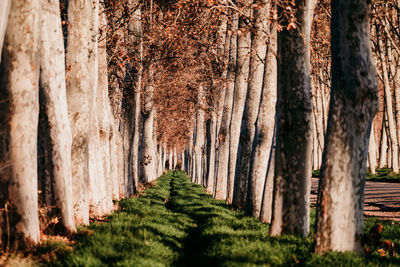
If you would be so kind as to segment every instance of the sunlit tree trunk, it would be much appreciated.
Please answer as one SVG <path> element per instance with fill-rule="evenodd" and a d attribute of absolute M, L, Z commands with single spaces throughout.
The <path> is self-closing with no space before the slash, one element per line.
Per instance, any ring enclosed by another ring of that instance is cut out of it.
<path fill-rule="evenodd" d="M 386 117 L 386 113 L 384 110 L 383 114 L 384 113 L 382 122 L 381 135 L 380 149 L 379 156 L 379 168 L 384 168 L 387 164 L 387 147 L 388 149 L 387 141 L 388 143 L 387 137 L 385 123 Z"/>
<path fill-rule="evenodd" d="M 2 50 L 4 39 L 4 37 L 6 30 L 8 19 L 10 9 L 11 5 L 11 0 L 2 0 L 0 3 L 0 63 L 1 61 Z"/>
<path fill-rule="evenodd" d="M 198 109 L 196 115 L 196 135 L 194 148 L 195 160 L 195 166 L 194 179 L 195 183 L 200 184 L 202 184 L 203 181 L 202 176 L 203 172 L 202 163 L 202 152 L 204 144 L 204 135 L 205 137 L 204 128 L 204 112 L 203 108 L 204 102 L 204 90 L 202 86 L 200 84 L 198 92 Z"/>
<path fill-rule="evenodd" d="M 216 170 L 214 195 L 216 199 L 227 200 L 228 203 L 232 203 L 233 193 L 233 180 L 229 185 L 228 182 L 229 150 L 230 142 L 230 132 L 229 130 L 233 104 L 233 100 L 235 81 L 234 73 L 236 66 L 237 42 L 237 37 L 236 32 L 238 25 L 238 15 L 234 13 L 231 27 L 232 35 L 230 36 L 229 55 L 229 62 L 227 76 L 227 87 L 225 92 L 224 103 L 221 121 L 216 142 Z"/>
<path fill-rule="evenodd" d="M 270 231 L 270 235 L 291 234 L 296 234 L 307 236 L 309 232 L 310 200 L 312 161 L 312 105 L 310 93 L 311 86 L 310 75 L 310 32 L 316 0 L 297 0 L 296 5 L 296 24 L 299 28 L 291 29 L 285 29 L 278 33 L 278 89 L 276 159 L 274 199 L 272 221 Z"/>
<path fill-rule="evenodd" d="M 379 53 L 381 65 L 383 81 L 384 92 L 386 112 L 387 116 L 389 137 L 391 146 L 391 161 L 387 161 L 391 163 L 394 172 L 397 173 L 399 172 L 398 151 L 398 144 L 396 128 L 394 115 L 393 108 L 392 97 L 390 85 L 388 72 L 386 63 L 386 59 L 384 54 L 385 48 L 382 40 L 378 40 L 381 51 Z"/>
<path fill-rule="evenodd" d="M 133 127 L 133 140 L 131 145 L 132 153 L 132 177 L 134 185 L 135 191 L 139 184 L 139 168 L 140 170 L 139 161 L 139 154 L 140 124 L 140 109 L 142 85 L 142 79 L 143 67 L 142 63 L 143 59 L 143 40 L 142 21 L 141 9 L 139 8 L 135 10 L 133 27 L 132 31 L 135 38 L 140 38 L 139 45 L 139 56 L 140 62 L 134 95 L 134 111 L 133 118 L 134 122 Z M 135 0 L 131 2 L 136 2 Z M 135 3 L 131 3 L 132 5 Z"/>
<path fill-rule="evenodd" d="M 254 146 L 250 161 L 251 163 L 249 173 L 249 189 L 246 207 L 247 213 L 259 218 L 262 206 L 263 205 L 261 220 L 269 223 L 271 219 L 273 182 L 274 170 L 274 165 L 272 149 L 274 141 L 275 116 L 277 92 L 277 60 L 276 55 L 277 51 L 277 38 L 276 23 L 272 22 L 268 38 L 268 52 L 265 61 L 264 82 L 260 107 L 256 124 Z"/>
<path fill-rule="evenodd" d="M 247 27 L 249 26 L 245 21 L 251 18 L 251 10 L 250 6 L 253 2 L 248 0 L 249 1 L 243 1 L 245 6 L 244 5 L 243 13 L 239 19 L 238 31 L 241 31 L 237 38 L 237 53 L 235 79 L 235 85 L 233 105 L 230 126 L 230 145 L 229 156 L 228 179 L 228 191 L 229 189 L 229 184 L 233 182 L 234 188 L 233 193 L 232 204 L 236 207 L 242 207 L 242 196 L 241 192 L 244 192 L 243 188 L 247 187 L 247 181 L 241 181 L 237 179 L 235 174 L 238 149 L 240 138 L 241 123 L 244 109 L 249 78 L 249 73 L 251 46 L 251 30 Z M 243 190 L 236 190 L 240 188 Z"/>
<path fill-rule="evenodd" d="M 104 189 L 104 193 L 102 193 L 102 204 L 105 213 L 110 213 L 113 209 L 113 201 L 112 203 L 113 195 L 113 179 L 118 179 L 118 176 L 112 176 L 111 169 L 111 162 L 110 139 L 112 132 L 111 124 L 112 114 L 111 104 L 109 98 L 108 89 L 108 76 L 106 42 L 105 36 L 101 35 L 98 47 L 98 87 L 96 97 L 97 118 L 99 127 L 99 137 L 100 147 L 99 152 L 101 157 L 102 169 L 98 171 L 103 173 L 104 177 L 99 176 L 101 180 L 103 178 Z M 99 29 L 107 29 L 107 19 L 103 5 L 100 5 L 99 14 Z"/>
<path fill-rule="evenodd" d="M 96 137 L 88 138 L 93 134 L 94 118 L 94 104 L 97 82 L 96 68 L 98 68 L 97 63 L 97 44 L 93 44 L 97 41 L 97 30 L 95 26 L 96 12 L 97 7 L 96 2 L 77 0 L 70 0 L 68 3 L 68 43 L 66 60 L 67 70 L 67 90 L 68 110 L 72 133 L 72 185 L 73 189 L 75 218 L 76 223 L 89 224 L 89 202 L 91 197 L 93 197 L 91 187 L 96 180 L 95 177 L 97 171 L 95 158 L 90 158 L 90 149 L 96 153 Z"/>
<path fill-rule="evenodd" d="M 38 92 L 40 66 L 39 61 L 40 55 L 39 51 L 40 21 L 40 0 L 13 0 L 11 6 L 4 40 L 3 59 L 0 74 L 0 78 L 2 102 L 0 113 L 1 121 L 6 120 L 8 125 L 3 128 L 7 146 L 1 153 L 10 164 L 6 166 L 1 175 L 1 205 L 8 207 L 7 213 L 9 229 L 5 228 L 6 224 L 1 226 L 1 232 L 9 230 L 8 234 L 13 242 L 11 246 L 15 248 L 22 248 L 31 246 L 39 242 L 38 194 L 37 155 L 37 141 L 39 106 Z M 7 94 L 7 98 L 2 97 Z"/>
<path fill-rule="evenodd" d="M 373 124 L 372 123 L 371 130 L 371 134 L 370 138 L 368 156 L 370 172 L 373 174 L 376 174 L 376 165 L 377 161 L 376 154 L 376 149 L 375 132 L 375 128 Z"/>
<path fill-rule="evenodd" d="M 343 0 L 333 0 L 332 5 L 332 22 L 331 26 L 332 46 L 332 78 L 331 101 L 323 163 L 319 188 L 317 215 L 316 243 L 315 252 L 322 253 L 329 251 L 362 251 L 361 239 L 363 232 L 364 215 L 363 210 L 367 154 L 371 128 L 373 118 L 378 109 L 378 88 L 374 63 L 370 46 L 369 21 L 369 6 L 366 0 L 347 1 Z"/>
<path fill-rule="evenodd" d="M 174 147 L 173 152 L 174 164 L 173 169 L 176 169 L 177 167 L 177 161 L 178 159 L 177 158 L 176 147 Z"/>
<path fill-rule="evenodd" d="M 52 186 L 54 194 L 55 204 L 61 215 L 61 221 L 64 227 L 69 231 L 75 231 L 73 208 L 72 181 L 71 166 L 71 146 L 72 140 L 68 114 L 65 77 L 65 59 L 63 33 L 62 34 L 59 0 L 41 0 L 42 13 L 41 16 L 41 43 L 40 47 L 41 57 L 40 69 L 41 71 L 40 80 L 45 99 L 46 109 L 46 114 L 48 119 L 50 150 L 52 152 L 51 159 L 53 169 L 52 172 L 53 177 Z"/>
<path fill-rule="evenodd" d="M 261 179 L 252 179 L 254 176 L 249 176 L 254 137 L 255 137 L 257 116 L 259 112 L 260 102 L 263 85 L 263 81 L 267 48 L 266 40 L 267 36 L 268 23 L 270 8 L 269 2 L 262 0 L 255 1 L 259 9 L 254 10 L 254 28 L 251 45 L 251 56 L 250 69 L 246 100 L 241 125 L 235 175 L 235 189 L 234 198 L 237 197 L 237 201 L 234 201 L 236 207 L 242 209 L 246 207 L 246 198 L 248 198 L 246 210 L 248 214 L 253 214 L 253 207 L 255 207 L 254 212 L 255 217 L 259 216 L 263 186 L 265 180 L 265 176 Z M 252 205 L 256 203 L 257 207 Z"/>
<path fill-rule="evenodd" d="M 153 76 L 153 70 L 149 70 L 149 79 L 147 84 L 144 89 L 144 107 L 142 112 L 143 124 L 143 129 L 142 140 L 143 144 L 142 159 L 143 163 L 142 172 L 143 178 L 145 182 L 150 182 L 156 178 L 155 167 L 155 146 L 153 137 L 154 109 L 153 103 L 154 92 L 154 88 L 152 82 Z"/>
<path fill-rule="evenodd" d="M 183 172 L 185 170 L 184 166 L 185 160 L 185 154 L 183 150 L 181 153 L 181 168 L 180 168 Z"/>
<path fill-rule="evenodd" d="M 112 194 L 113 200 L 120 200 L 119 182 L 118 161 L 118 156 L 119 152 L 117 149 L 117 135 L 119 135 L 119 133 L 117 127 L 116 127 L 113 115 L 111 115 L 110 140 L 110 174 L 112 178 Z"/>

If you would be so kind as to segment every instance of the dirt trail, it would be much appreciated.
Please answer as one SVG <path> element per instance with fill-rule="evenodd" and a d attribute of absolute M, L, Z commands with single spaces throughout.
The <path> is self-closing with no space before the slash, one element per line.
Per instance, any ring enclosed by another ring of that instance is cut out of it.
<path fill-rule="evenodd" d="M 369 182 L 367 181 L 366 185 L 365 196 L 365 207 L 364 205 L 365 216 L 372 216 L 377 217 L 381 219 L 390 220 L 400 221 L 400 183 Z M 316 203 L 318 188 L 318 178 L 312 178 L 311 201 L 312 205 Z"/>

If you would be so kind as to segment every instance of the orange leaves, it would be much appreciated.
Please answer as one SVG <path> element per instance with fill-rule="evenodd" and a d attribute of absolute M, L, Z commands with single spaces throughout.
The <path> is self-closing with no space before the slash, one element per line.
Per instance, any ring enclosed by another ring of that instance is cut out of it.
<path fill-rule="evenodd" d="M 367 246 L 365 250 L 365 252 L 369 254 L 373 253 L 377 253 L 380 257 L 394 257 L 396 256 L 395 245 L 392 241 L 388 239 L 382 240 L 383 225 L 380 223 L 378 223 L 374 225 L 370 231 L 369 235 L 364 238 L 364 242 Z"/>

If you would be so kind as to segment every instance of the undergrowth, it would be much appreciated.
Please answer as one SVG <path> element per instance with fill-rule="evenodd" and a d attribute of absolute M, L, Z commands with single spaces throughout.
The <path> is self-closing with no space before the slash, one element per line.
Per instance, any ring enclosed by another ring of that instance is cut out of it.
<path fill-rule="evenodd" d="M 244 216 L 244 213 L 231 210 L 224 202 L 213 199 L 201 186 L 191 183 L 184 173 L 179 171 L 171 171 L 159 178 L 155 186 L 146 190 L 144 194 L 134 199 L 126 199 L 120 202 L 120 211 L 109 216 L 106 222 L 92 224 L 79 230 L 73 244 L 53 243 L 45 243 L 38 247 L 36 257 L 40 257 L 39 265 L 49 266 L 324 266 L 400 266 L 400 259 L 394 250 L 400 246 L 400 230 L 398 223 L 388 221 L 383 222 L 373 219 L 366 219 L 366 233 L 364 240 L 365 255 L 350 253 L 328 253 L 322 256 L 313 253 L 313 233 L 307 238 L 288 235 L 277 237 L 268 236 L 269 226 L 253 218 Z M 314 223 L 315 213 L 313 209 L 312 216 L 312 224 Z"/>

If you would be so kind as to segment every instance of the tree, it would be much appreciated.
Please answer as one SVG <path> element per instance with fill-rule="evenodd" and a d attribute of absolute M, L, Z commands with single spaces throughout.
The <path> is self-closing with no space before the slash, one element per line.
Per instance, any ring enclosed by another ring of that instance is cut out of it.
<path fill-rule="evenodd" d="M 316 2 L 315 0 L 299 0 L 294 2 L 296 27 L 288 20 L 287 26 L 278 33 L 278 82 L 276 158 L 273 212 L 270 235 L 290 234 L 308 235 L 309 230 L 310 192 L 312 164 L 311 160 L 312 144 L 312 106 L 310 94 L 310 34 L 313 12 Z M 280 7 L 280 14 L 284 15 L 284 9 Z"/>
<path fill-rule="evenodd" d="M 245 196 L 246 192 L 244 188 L 247 188 L 247 180 L 236 180 L 235 174 L 237 157 L 240 135 L 241 124 L 246 97 L 249 75 L 251 44 L 251 31 L 250 27 L 251 15 L 251 7 L 252 1 L 246 0 L 248 1 L 243 1 L 243 13 L 239 18 L 237 45 L 237 53 L 235 75 L 235 87 L 233 105 L 230 126 L 230 144 L 229 157 L 228 180 L 228 196 L 231 195 L 229 191 L 231 187 L 230 184 L 234 185 L 232 195 L 233 196 L 232 201 L 233 206 L 240 208 L 242 200 Z"/>
<path fill-rule="evenodd" d="M 6 30 L 7 23 L 10 9 L 11 5 L 11 0 L 5 0 L 0 3 L 0 46 L 0 63 L 1 61 L 1 53 L 3 45 L 4 37 Z"/>
<path fill-rule="evenodd" d="M 4 135 L 6 147 L 2 147 L 1 156 L 10 162 L 3 171 L 1 182 L 1 196 L 2 206 L 10 207 L 7 214 L 10 226 L 8 235 L 12 239 L 7 241 L 15 248 L 23 248 L 39 243 L 38 195 L 37 190 L 38 186 L 37 163 L 37 141 L 39 106 L 38 94 L 39 84 L 39 61 L 40 55 L 39 50 L 40 24 L 40 4 L 39 0 L 28 1 L 24 0 L 12 0 L 4 41 L 3 57 L 1 75 L 2 88 L 0 92 L 2 100 L 7 100 L 0 106 L 1 121 L 7 121 L 8 126 L 4 127 Z"/>
<path fill-rule="evenodd" d="M 333 0 L 332 5 L 331 41 L 332 45 L 332 78 L 331 101 L 328 125 L 318 197 L 316 240 L 315 252 L 322 253 L 330 250 L 337 251 L 362 251 L 361 238 L 363 230 L 363 209 L 366 163 L 372 121 L 378 106 L 378 91 L 375 67 L 370 46 L 369 21 L 369 1 L 361 0 L 351 1 Z"/>
<path fill-rule="evenodd" d="M 227 200 L 228 204 L 232 203 L 233 195 L 233 181 L 228 181 L 229 156 L 230 138 L 230 132 L 229 130 L 232 112 L 235 81 L 236 58 L 237 50 L 237 40 L 238 14 L 234 14 L 232 19 L 229 49 L 229 60 L 227 74 L 227 86 L 223 102 L 224 102 L 221 121 L 220 125 L 216 142 L 217 149 L 216 150 L 216 166 L 215 189 L 214 196 L 216 199 Z"/>
<path fill-rule="evenodd" d="M 61 216 L 61 222 L 68 231 L 75 231 L 73 208 L 72 181 L 71 166 L 71 146 L 72 140 L 68 114 L 65 77 L 65 60 L 64 43 L 61 24 L 60 9 L 59 1 L 55 0 L 47 1 L 41 0 L 41 5 L 43 9 L 41 17 L 40 68 L 40 80 L 41 88 L 45 97 L 45 104 L 48 121 L 49 135 L 45 137 L 50 139 L 50 147 L 44 148 L 51 151 L 52 173 L 52 177 L 46 177 L 51 180 L 54 193 L 55 205 L 59 209 Z"/>
<path fill-rule="evenodd" d="M 277 90 L 277 36 L 276 21 L 272 20 L 272 24 L 268 26 L 268 49 L 265 61 L 264 82 L 261 99 L 260 108 L 257 119 L 256 126 L 254 144 L 254 148 L 251 155 L 249 177 L 248 197 L 246 201 L 246 207 L 247 213 L 255 217 L 259 217 L 263 221 L 269 223 L 271 222 L 273 192 L 274 176 L 274 159 L 275 155 L 274 151 L 275 139 L 274 135 L 275 127 L 276 104 Z"/>
<path fill-rule="evenodd" d="M 260 180 L 254 180 L 249 175 L 252 162 L 250 161 L 254 145 L 253 142 L 255 137 L 257 117 L 259 113 L 260 101 L 263 87 L 265 64 L 267 49 L 267 37 L 268 23 L 270 11 L 270 2 L 262 0 L 254 2 L 258 8 L 253 11 L 253 31 L 251 45 L 251 50 L 250 69 L 247 92 L 240 133 L 238 152 L 235 173 L 235 178 L 238 186 L 234 189 L 239 191 L 237 206 L 242 209 L 246 207 L 246 203 L 254 202 L 255 206 L 259 203 L 261 206 L 262 185 L 265 180 L 265 176 Z M 252 208 L 246 210 L 251 214 Z M 259 212 L 257 212 L 256 218 L 259 216 Z"/>
<path fill-rule="evenodd" d="M 75 215 L 75 219 L 76 223 L 89 224 L 89 201 L 90 185 L 97 180 L 89 175 L 96 175 L 97 168 L 94 169 L 96 161 L 93 157 L 94 155 L 89 153 L 89 145 L 90 141 L 95 142 L 95 137 L 89 138 L 93 130 L 95 111 L 93 107 L 98 79 L 96 74 L 98 66 L 97 61 L 97 31 L 95 23 L 96 15 L 97 2 L 77 0 L 70 0 L 68 3 L 68 42 L 66 60 L 67 70 L 66 81 L 69 119 L 71 124 L 72 136 L 72 174 Z M 96 149 L 92 147 L 91 152 L 97 153 Z"/>

